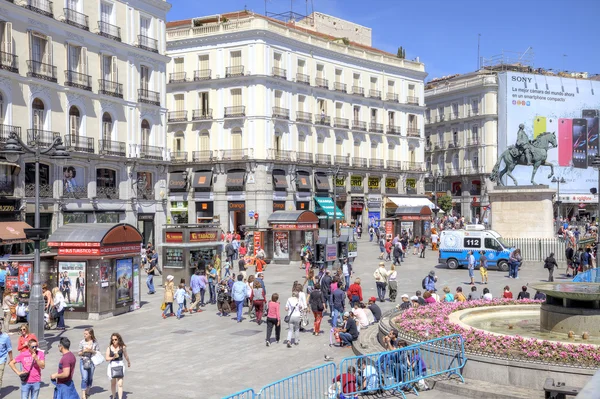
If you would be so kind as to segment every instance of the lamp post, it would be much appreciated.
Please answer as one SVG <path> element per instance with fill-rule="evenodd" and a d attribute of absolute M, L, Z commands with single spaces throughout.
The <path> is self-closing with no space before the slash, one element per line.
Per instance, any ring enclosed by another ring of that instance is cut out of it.
<path fill-rule="evenodd" d="M 11 132 L 4 148 L 0 153 L 10 162 L 17 162 L 22 154 L 29 153 L 34 155 L 35 165 L 35 206 L 34 229 L 25 229 L 26 237 L 34 241 L 34 261 L 33 280 L 29 302 L 29 323 L 31 331 L 38 337 L 40 349 L 46 349 L 48 345 L 44 337 L 44 310 L 45 306 L 41 288 L 40 261 L 40 241 L 47 238 L 48 232 L 46 228 L 40 228 L 40 222 L 39 171 L 40 159 L 42 155 L 49 155 L 52 160 L 65 160 L 71 157 L 66 150 L 60 137 L 56 137 L 50 146 L 46 148 L 42 148 L 38 143 L 31 147 L 26 145 L 15 132 Z"/>
<path fill-rule="evenodd" d="M 437 219 L 437 215 L 440 210 L 440 209 L 438 205 L 438 197 L 437 193 L 438 189 L 438 181 L 441 181 L 441 175 L 440 175 L 436 172 L 430 179 L 433 181 L 434 185 L 434 192 L 435 208 L 432 210 L 435 214 L 436 219 Z"/>
<path fill-rule="evenodd" d="M 334 171 L 331 167 L 328 172 L 333 176 L 333 232 L 332 236 L 333 238 L 333 242 L 336 246 L 336 253 L 337 251 L 337 228 L 336 224 L 337 218 L 337 202 L 336 204 L 337 196 L 337 176 L 340 170 L 339 164 Z"/>
<path fill-rule="evenodd" d="M 557 205 L 557 209 L 558 219 L 562 218 L 561 217 L 561 213 L 560 206 L 562 202 L 560 200 L 560 184 L 565 184 L 566 180 L 562 177 L 558 180 L 555 175 L 550 182 L 552 183 L 556 183 L 557 185 L 557 200 L 555 201 Z"/>

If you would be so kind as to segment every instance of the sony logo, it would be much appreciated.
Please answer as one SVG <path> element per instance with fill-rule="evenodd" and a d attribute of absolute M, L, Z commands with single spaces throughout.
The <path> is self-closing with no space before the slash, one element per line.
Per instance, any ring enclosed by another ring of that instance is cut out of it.
<path fill-rule="evenodd" d="M 533 79 L 529 77 L 516 76 L 512 76 L 512 81 L 521 82 L 531 82 L 532 80 Z"/>

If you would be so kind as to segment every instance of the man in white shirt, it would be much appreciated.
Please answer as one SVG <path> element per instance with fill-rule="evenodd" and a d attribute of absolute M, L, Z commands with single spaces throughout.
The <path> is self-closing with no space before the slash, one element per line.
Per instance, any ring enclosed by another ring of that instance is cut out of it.
<path fill-rule="evenodd" d="M 380 262 L 378 267 L 374 273 L 374 277 L 376 281 L 378 295 L 380 302 L 384 302 L 385 298 L 387 282 L 388 272 L 385 267 L 385 262 Z"/>

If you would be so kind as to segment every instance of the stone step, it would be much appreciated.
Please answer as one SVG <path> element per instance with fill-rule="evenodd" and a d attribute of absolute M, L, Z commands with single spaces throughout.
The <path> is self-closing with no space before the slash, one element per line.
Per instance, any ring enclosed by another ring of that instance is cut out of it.
<path fill-rule="evenodd" d="M 385 350 L 378 340 L 379 328 L 378 324 L 369 325 L 366 329 L 362 328 L 360 332 L 359 337 L 353 344 L 353 350 L 356 355 L 360 355 L 381 352 Z"/>
<path fill-rule="evenodd" d="M 449 393 L 468 398 L 503 399 L 544 399 L 544 391 L 533 390 L 512 386 L 506 386 L 478 380 L 465 379 L 465 384 L 458 379 L 438 379 L 433 378 L 427 380 L 428 385 L 437 391 Z"/>

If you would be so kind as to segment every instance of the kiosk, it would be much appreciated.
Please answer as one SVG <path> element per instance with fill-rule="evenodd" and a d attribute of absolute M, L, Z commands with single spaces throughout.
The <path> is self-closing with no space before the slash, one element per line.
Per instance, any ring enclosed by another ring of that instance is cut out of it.
<path fill-rule="evenodd" d="M 398 207 L 395 213 L 395 217 L 394 235 L 401 234 L 403 230 L 407 231 L 411 237 L 419 237 L 424 235 L 428 237 L 431 235 L 431 228 L 432 212 L 430 206 L 415 206 L 411 207 Z"/>
<path fill-rule="evenodd" d="M 291 261 L 301 261 L 300 252 L 303 246 L 308 243 L 313 249 L 318 238 L 319 218 L 314 212 L 306 210 L 298 210 L 294 211 L 277 211 L 271 214 L 267 220 L 272 230 L 269 244 L 273 250 L 272 260 L 277 263 L 288 263 Z"/>

